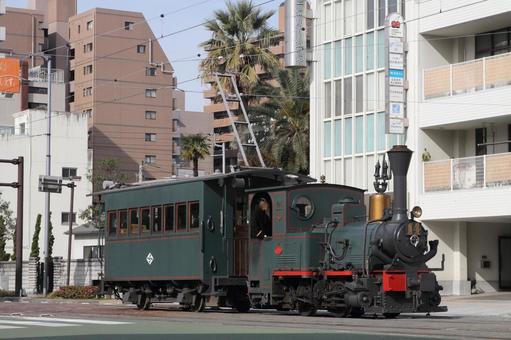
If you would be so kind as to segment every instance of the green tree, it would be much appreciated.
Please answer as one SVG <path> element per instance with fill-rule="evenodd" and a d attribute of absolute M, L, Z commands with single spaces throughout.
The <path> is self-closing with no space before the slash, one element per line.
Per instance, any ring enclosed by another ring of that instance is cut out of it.
<path fill-rule="evenodd" d="M 94 170 L 90 169 L 86 176 L 88 180 L 92 183 L 94 193 L 95 192 L 103 190 L 102 186 L 104 181 L 112 181 L 116 183 L 123 183 L 127 181 L 127 175 L 121 171 L 120 167 L 120 163 L 118 159 L 114 158 L 105 158 L 98 163 Z"/>
<path fill-rule="evenodd" d="M 218 10 L 214 12 L 214 17 L 203 25 L 211 34 L 211 38 L 199 44 L 208 52 L 207 58 L 201 62 L 200 67 L 203 78 L 211 77 L 215 72 L 224 73 L 234 73 L 237 77 L 238 86 L 241 93 L 248 93 L 260 80 L 256 68 L 261 67 L 265 70 L 271 72 L 280 66 L 277 58 L 268 48 L 278 42 L 278 31 L 268 26 L 268 21 L 275 11 L 263 11 L 249 0 L 242 0 L 236 2 L 226 1 L 226 10 Z M 222 78 L 223 86 L 227 86 L 228 79 Z"/>
<path fill-rule="evenodd" d="M 38 213 L 36 220 L 36 222 L 33 236 L 32 241 L 30 257 L 35 258 L 36 258 L 38 262 L 40 258 L 40 256 L 39 237 L 41 229 L 41 223 L 42 215 Z"/>
<path fill-rule="evenodd" d="M 3 200 L 0 192 L 0 261 L 6 261 L 10 259 L 10 254 L 6 253 L 5 249 L 7 241 L 12 238 L 15 227 L 15 221 L 12 216 L 13 214 L 9 207 L 9 202 Z"/>
<path fill-rule="evenodd" d="M 55 241 L 55 238 L 53 234 L 53 227 L 51 219 L 51 212 L 50 214 L 50 219 L 48 229 L 48 252 L 47 256 L 51 259 L 52 258 L 54 241 Z"/>
<path fill-rule="evenodd" d="M 262 147 L 269 165 L 276 166 L 292 172 L 308 174 L 309 169 L 309 75 L 307 71 L 294 69 L 290 70 L 280 70 L 275 74 L 279 86 L 272 86 L 268 84 L 259 85 L 256 91 L 269 98 L 258 106 L 254 107 L 249 110 L 250 119 L 256 128 L 255 134 Z"/>
<path fill-rule="evenodd" d="M 199 159 L 203 159 L 210 152 L 208 138 L 201 134 L 194 134 L 190 135 L 181 137 L 181 157 L 187 160 L 191 160 L 193 163 L 193 176 L 196 177 L 198 176 L 198 163 Z"/>

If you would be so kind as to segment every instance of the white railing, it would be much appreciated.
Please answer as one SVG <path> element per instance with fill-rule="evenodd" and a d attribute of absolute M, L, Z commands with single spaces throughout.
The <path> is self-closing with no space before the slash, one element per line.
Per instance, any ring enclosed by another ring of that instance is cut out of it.
<path fill-rule="evenodd" d="M 28 78 L 30 81 L 47 82 L 48 77 L 48 73 L 47 68 L 36 67 L 29 69 L 29 73 Z M 55 70 L 51 70 L 51 78 L 52 82 L 59 83 L 63 83 L 64 81 L 64 71 L 59 69 L 53 69 Z"/>
<path fill-rule="evenodd" d="M 441 66 L 423 70 L 423 95 L 424 99 L 428 99 L 440 97 L 451 96 L 494 88 L 498 87 L 511 85 L 511 53 L 508 53 L 499 55 L 477 59 L 460 63 Z"/>
<path fill-rule="evenodd" d="M 446 191 L 461 190 L 505 186 L 511 186 L 511 153 L 503 153 L 489 155 L 425 162 L 423 164 L 423 192 Z"/>

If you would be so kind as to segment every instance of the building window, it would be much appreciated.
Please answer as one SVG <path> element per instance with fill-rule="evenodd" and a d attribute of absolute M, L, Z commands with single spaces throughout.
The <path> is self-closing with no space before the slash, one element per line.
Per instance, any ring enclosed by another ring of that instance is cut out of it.
<path fill-rule="evenodd" d="M 337 116 L 341 116 L 342 114 L 342 80 L 336 80 L 334 84 L 335 84 L 335 115 Z"/>
<path fill-rule="evenodd" d="M 93 66 L 91 65 L 86 65 L 85 67 L 84 65 L 83 72 L 84 75 L 91 74 L 93 70 Z"/>
<path fill-rule="evenodd" d="M 334 68 L 335 66 L 334 75 L 336 77 L 340 77 L 342 74 L 342 43 L 341 41 L 337 41 L 335 42 L 334 53 Z"/>
<path fill-rule="evenodd" d="M 129 234 L 132 235 L 138 235 L 139 233 L 139 211 L 136 207 L 135 209 L 130 209 L 129 214 L 129 226 L 130 226 L 129 230 Z"/>
<path fill-rule="evenodd" d="M 28 107 L 29 109 L 33 109 L 46 110 L 47 108 L 47 104 L 45 103 L 30 102 L 28 103 Z"/>
<path fill-rule="evenodd" d="M 26 131 L 26 124 L 24 123 L 20 123 L 19 126 L 19 135 L 25 135 Z"/>
<path fill-rule="evenodd" d="M 134 29 L 134 22 L 126 21 L 125 20 L 124 26 L 125 30 L 129 31 Z"/>
<path fill-rule="evenodd" d="M 93 29 L 94 25 L 94 21 L 90 20 L 92 21 L 88 21 L 86 25 L 87 32 L 88 31 L 89 31 Z"/>
<path fill-rule="evenodd" d="M 62 170 L 62 177 L 66 178 L 75 177 L 77 176 L 77 168 L 63 167 Z"/>
<path fill-rule="evenodd" d="M 156 76 L 156 71 L 157 71 L 156 67 L 147 67 L 146 70 L 146 76 Z"/>
<path fill-rule="evenodd" d="M 92 115 L 92 109 L 85 109 L 81 112 L 87 115 L 89 117 L 93 116 Z"/>
<path fill-rule="evenodd" d="M 83 97 L 92 96 L 92 87 L 86 87 L 88 88 L 84 88 L 83 91 Z"/>
<path fill-rule="evenodd" d="M 176 98 L 172 98 L 172 110 L 176 110 L 177 106 L 176 102 L 177 102 Z"/>
<path fill-rule="evenodd" d="M 83 259 L 85 259 L 98 258 L 103 257 L 103 246 L 84 246 L 83 249 Z"/>
<path fill-rule="evenodd" d="M 348 115 L 352 114 L 352 77 L 349 77 L 344 79 L 344 97 L 343 95 L 344 103 L 344 115 Z"/>
<path fill-rule="evenodd" d="M 366 57 L 366 70 L 372 70 L 374 67 L 374 46 L 375 48 L 374 41 L 374 32 L 369 32 L 366 37 L 367 41 L 366 46 L 367 46 Z"/>
<path fill-rule="evenodd" d="M 374 28 L 374 1 L 376 0 L 367 0 L 366 12 L 367 28 L 369 30 Z"/>
<path fill-rule="evenodd" d="M 345 155 L 351 155 L 352 153 L 352 118 L 347 118 L 346 120 L 345 118 L 344 135 L 344 151 Z"/>
<path fill-rule="evenodd" d="M 154 89 L 146 89 L 145 92 L 145 96 L 149 98 L 156 98 L 156 91 L 158 90 Z"/>
<path fill-rule="evenodd" d="M 378 33 L 377 39 L 378 41 L 377 45 L 378 49 L 378 68 L 386 67 L 385 66 L 385 34 L 384 30 L 379 30 Z"/>
<path fill-rule="evenodd" d="M 331 82 L 327 82 L 326 84 L 325 82 L 325 118 L 330 118 L 331 116 L 331 88 L 332 84 Z"/>
<path fill-rule="evenodd" d="M 156 133 L 145 133 L 145 141 L 155 142 L 156 140 Z"/>
<path fill-rule="evenodd" d="M 377 131 L 376 129 L 377 143 L 377 149 L 378 151 L 385 150 L 385 112 L 378 112 L 376 116 L 376 125 Z"/>
<path fill-rule="evenodd" d="M 366 117 L 366 143 L 367 143 L 366 147 L 366 151 L 369 152 L 373 152 L 374 150 L 374 114 L 368 114 Z"/>
<path fill-rule="evenodd" d="M 156 111 L 145 111 L 145 119 L 151 120 L 155 120 L 156 118 Z"/>
<path fill-rule="evenodd" d="M 115 235 L 117 230 L 117 212 L 115 211 L 110 211 L 112 212 L 108 212 L 108 230 L 110 235 Z"/>
<path fill-rule="evenodd" d="M 363 77 L 362 75 L 355 77 L 356 88 L 355 99 L 356 97 L 355 104 L 355 112 L 362 112 L 363 110 L 363 101 L 364 97 L 363 90 Z"/>
<path fill-rule="evenodd" d="M 126 210 L 121 210 L 119 213 L 119 222 L 120 220 L 119 227 L 119 234 L 122 235 L 127 235 L 128 233 L 128 211 Z"/>
<path fill-rule="evenodd" d="M 363 37 L 364 36 L 360 35 L 355 38 L 355 60 L 356 68 L 355 73 L 359 73 L 363 71 L 363 52 L 364 48 Z"/>
<path fill-rule="evenodd" d="M 335 120 L 334 129 L 334 152 L 335 156 L 342 156 L 342 119 L 337 119 L 339 120 Z"/>
<path fill-rule="evenodd" d="M 137 53 L 142 54 L 144 54 L 146 50 L 146 46 L 144 45 L 137 45 Z"/>
<path fill-rule="evenodd" d="M 364 141 L 364 137 L 363 130 L 364 132 L 363 125 L 363 116 L 357 116 L 355 119 L 355 153 L 363 153 L 364 149 L 363 143 Z"/>
<path fill-rule="evenodd" d="M 91 42 L 86 44 L 83 47 L 84 53 L 87 53 L 92 51 L 93 49 L 93 43 Z"/>
<path fill-rule="evenodd" d="M 487 32 L 482 34 L 475 37 L 475 59 L 479 58 L 506 53 L 511 51 L 511 28 L 505 28 L 497 31 Z"/>
<path fill-rule="evenodd" d="M 332 16 L 332 5 L 328 4 L 324 6 L 324 41 L 328 41 L 331 40 L 331 32 L 333 23 Z"/>
<path fill-rule="evenodd" d="M 331 69 L 332 65 L 331 60 L 331 56 L 332 44 L 330 43 L 324 45 L 324 79 L 328 79 L 331 78 Z"/>
<path fill-rule="evenodd" d="M 69 216 L 70 216 L 69 212 L 62 212 L 61 215 L 61 224 L 65 224 L 65 225 L 69 224 Z M 73 224 L 77 223 L 76 222 L 76 213 L 73 213 Z"/>
<path fill-rule="evenodd" d="M 144 162 L 144 163 L 148 164 L 152 164 L 156 163 L 156 156 L 154 155 L 145 155 Z"/>
<path fill-rule="evenodd" d="M 351 75 L 352 71 L 352 40 L 353 39 L 349 38 L 345 40 L 345 55 L 344 59 L 345 61 L 345 65 L 344 74 L 347 75 Z"/>
<path fill-rule="evenodd" d="M 332 122 L 328 121 L 324 123 L 324 157 L 329 158 L 327 157 L 331 157 L 331 123 Z"/>
<path fill-rule="evenodd" d="M 348 36 L 353 34 L 353 1 L 351 0 L 345 0 L 344 3 L 344 25 L 345 23 L 344 32 L 345 36 Z"/>
<path fill-rule="evenodd" d="M 77 32 L 80 33 L 81 33 L 81 25 L 78 25 L 77 28 Z"/>
<path fill-rule="evenodd" d="M 29 93 L 38 94 L 47 94 L 47 87 L 39 87 L 29 86 Z"/>

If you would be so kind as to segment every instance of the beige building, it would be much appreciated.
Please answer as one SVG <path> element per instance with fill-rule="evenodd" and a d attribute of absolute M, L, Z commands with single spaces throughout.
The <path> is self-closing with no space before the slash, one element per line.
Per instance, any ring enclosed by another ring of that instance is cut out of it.
<path fill-rule="evenodd" d="M 135 180 L 139 165 L 144 161 L 144 179 L 165 177 L 172 174 L 172 108 L 179 106 L 183 99 L 180 94 L 172 95 L 176 81 L 169 61 L 141 13 L 96 8 L 69 18 L 70 66 L 70 110 L 76 112 L 85 112 L 90 114 L 89 130 L 89 146 L 93 154 L 93 164 L 97 165 L 102 159 L 114 157 L 120 159 L 122 170 L 128 174 L 130 180 Z"/>

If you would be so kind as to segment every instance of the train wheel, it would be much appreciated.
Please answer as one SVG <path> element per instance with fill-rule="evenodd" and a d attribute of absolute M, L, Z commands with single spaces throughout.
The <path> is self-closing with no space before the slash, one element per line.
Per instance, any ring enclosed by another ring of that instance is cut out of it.
<path fill-rule="evenodd" d="M 329 312 L 333 314 L 338 317 L 347 317 L 349 313 L 349 309 L 345 307 L 346 308 L 342 308 L 328 309 L 328 313 Z"/>
<path fill-rule="evenodd" d="M 350 316 L 356 318 L 361 317 L 365 313 L 363 308 L 355 307 L 351 307 L 349 312 Z"/>
<path fill-rule="evenodd" d="M 395 318 L 401 314 L 399 313 L 383 313 L 383 316 L 386 318 L 391 319 Z"/>
<path fill-rule="evenodd" d="M 142 310 L 147 310 L 149 309 L 151 304 L 150 299 L 146 294 L 139 294 L 138 297 L 136 307 L 137 305 L 137 309 Z"/>
<path fill-rule="evenodd" d="M 249 311 L 251 309 L 251 305 L 249 300 L 248 299 L 246 300 L 236 300 L 233 306 L 237 311 L 241 313 L 245 313 Z"/>
<path fill-rule="evenodd" d="M 298 305 L 298 311 L 300 315 L 305 316 L 312 316 L 316 314 L 317 310 L 317 309 L 314 305 L 304 302 L 299 302 Z"/>
<path fill-rule="evenodd" d="M 192 312 L 200 312 L 204 311 L 206 305 L 206 301 L 205 297 L 201 296 L 202 295 L 197 295 L 193 304 L 190 305 L 189 310 Z"/>

